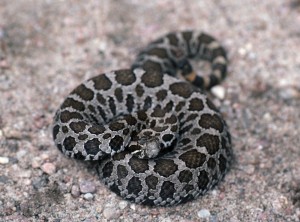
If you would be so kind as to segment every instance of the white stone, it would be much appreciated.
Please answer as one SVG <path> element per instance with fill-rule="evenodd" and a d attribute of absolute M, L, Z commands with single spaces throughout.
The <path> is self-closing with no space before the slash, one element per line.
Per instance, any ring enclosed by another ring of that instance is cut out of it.
<path fill-rule="evenodd" d="M 9 158 L 7 157 L 0 157 L 0 164 L 5 164 L 9 163 Z"/>
<path fill-rule="evenodd" d="M 96 191 L 96 187 L 93 181 L 85 180 L 83 180 L 79 182 L 79 186 L 81 194 L 82 193 L 95 193 Z"/>
<path fill-rule="evenodd" d="M 119 206 L 119 207 L 122 211 L 124 209 L 128 206 L 128 202 L 126 201 L 120 201 Z"/>
<path fill-rule="evenodd" d="M 93 199 L 94 198 L 93 194 L 89 193 L 85 193 L 87 194 L 83 194 L 85 195 L 83 196 L 85 200 L 89 200 L 89 201 Z"/>
<path fill-rule="evenodd" d="M 218 86 L 214 86 L 211 90 L 212 94 L 218 98 L 219 99 L 223 100 L 225 97 L 226 92 L 224 87 L 223 87 L 219 85 Z"/>
<path fill-rule="evenodd" d="M 105 208 L 103 212 L 103 216 L 107 219 L 109 220 L 113 219 L 117 219 L 119 218 L 121 214 L 120 211 L 113 207 L 107 207 L 109 208 Z"/>
<path fill-rule="evenodd" d="M 44 163 L 41 167 L 42 171 L 48 174 L 49 175 L 51 175 L 55 173 L 56 171 L 56 166 L 54 164 L 50 163 Z"/>
<path fill-rule="evenodd" d="M 206 209 L 201 209 L 200 212 L 199 210 L 197 214 L 199 218 L 207 218 L 211 216 L 210 211 Z"/>

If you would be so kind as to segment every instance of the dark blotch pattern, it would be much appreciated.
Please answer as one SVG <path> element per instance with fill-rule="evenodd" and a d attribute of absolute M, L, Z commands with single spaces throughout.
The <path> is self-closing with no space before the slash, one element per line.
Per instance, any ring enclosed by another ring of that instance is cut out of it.
<path fill-rule="evenodd" d="M 96 125 L 92 126 L 87 130 L 91 133 L 97 135 L 103 134 L 105 131 L 105 127 L 103 126 L 99 126 Z"/>
<path fill-rule="evenodd" d="M 107 139 L 111 137 L 111 134 L 109 133 L 107 133 L 103 135 L 103 139 Z"/>
<path fill-rule="evenodd" d="M 88 101 L 92 100 L 94 96 L 94 92 L 91 89 L 87 88 L 84 84 L 79 85 L 72 93 L 75 94 L 76 94 L 82 99 Z"/>
<path fill-rule="evenodd" d="M 197 168 L 201 166 L 205 163 L 206 159 L 206 155 L 197 151 L 198 150 L 193 149 L 188 151 L 179 156 L 179 160 L 180 159 L 185 162 L 185 165 L 189 168 Z"/>
<path fill-rule="evenodd" d="M 115 96 L 118 102 L 122 102 L 123 100 L 123 90 L 120 88 L 116 88 L 115 91 Z"/>
<path fill-rule="evenodd" d="M 134 107 L 134 100 L 133 96 L 129 94 L 126 99 L 126 106 L 128 110 L 128 112 L 132 112 L 132 111 Z"/>
<path fill-rule="evenodd" d="M 222 173 L 224 173 L 226 171 L 227 159 L 222 155 L 220 155 L 219 160 L 219 168 Z"/>
<path fill-rule="evenodd" d="M 197 98 L 194 98 L 190 100 L 189 109 L 189 110 L 194 111 L 199 111 L 203 110 L 204 106 L 202 100 Z"/>
<path fill-rule="evenodd" d="M 138 195 L 138 194 L 142 189 L 141 181 L 140 181 L 138 177 L 132 177 L 128 182 L 128 184 L 126 188 L 127 188 L 129 194 L 133 194 Z"/>
<path fill-rule="evenodd" d="M 53 139 L 56 140 L 57 135 L 59 132 L 59 127 L 60 129 L 59 125 L 55 125 L 53 128 L 53 132 L 52 130 L 53 135 Z"/>
<path fill-rule="evenodd" d="M 87 153 L 94 155 L 95 155 L 100 151 L 99 147 L 101 144 L 101 143 L 97 138 L 93 138 L 95 139 L 92 139 L 88 141 L 84 144 L 84 148 L 86 149 Z"/>
<path fill-rule="evenodd" d="M 75 133 L 79 133 L 84 131 L 87 125 L 87 123 L 81 121 L 79 122 L 72 122 L 70 123 L 70 127 Z"/>
<path fill-rule="evenodd" d="M 112 175 L 113 169 L 114 164 L 111 162 L 107 162 L 102 169 L 102 174 L 104 178 L 110 177 Z"/>
<path fill-rule="evenodd" d="M 94 83 L 94 86 L 96 90 L 107 90 L 111 88 L 112 84 L 112 83 L 106 75 L 107 74 L 102 74 L 96 77 L 91 79 Z"/>
<path fill-rule="evenodd" d="M 198 135 L 202 132 L 201 129 L 197 128 L 194 128 L 191 132 L 192 135 Z"/>
<path fill-rule="evenodd" d="M 207 160 L 207 165 L 210 169 L 214 169 L 215 168 L 217 163 L 216 162 L 214 158 L 209 158 L 208 162 Z"/>
<path fill-rule="evenodd" d="M 173 94 L 178 95 L 184 98 L 189 98 L 194 91 L 190 84 L 185 82 L 177 82 L 179 83 L 174 83 L 169 86 L 170 90 Z"/>
<path fill-rule="evenodd" d="M 165 99 L 167 95 L 167 91 L 165 90 L 161 90 L 157 92 L 156 95 L 158 101 L 161 101 Z"/>
<path fill-rule="evenodd" d="M 145 92 L 143 87 L 141 85 L 137 85 L 135 89 L 137 96 L 139 97 L 143 96 L 144 92 Z"/>
<path fill-rule="evenodd" d="M 175 110 L 176 111 L 178 112 L 182 110 L 182 109 L 185 105 L 185 103 L 186 102 L 182 101 L 180 102 L 176 105 Z"/>
<path fill-rule="evenodd" d="M 180 142 L 182 145 L 183 146 L 184 146 L 190 143 L 191 141 L 192 140 L 188 138 L 184 138 L 180 140 Z"/>
<path fill-rule="evenodd" d="M 61 107 L 63 109 L 67 107 L 71 107 L 76 110 L 80 111 L 84 111 L 85 107 L 83 103 L 73 99 L 74 98 L 67 98 L 63 103 Z"/>
<path fill-rule="evenodd" d="M 208 153 L 211 154 L 211 155 L 216 153 L 219 149 L 219 147 L 220 141 L 218 136 L 208 134 L 204 134 L 198 138 L 196 142 L 197 146 L 201 147 L 205 147 Z"/>
<path fill-rule="evenodd" d="M 68 133 L 69 132 L 69 128 L 66 126 L 62 126 L 62 132 L 64 133 Z"/>
<path fill-rule="evenodd" d="M 193 114 L 189 115 L 186 119 L 186 122 L 191 121 L 195 121 L 198 116 L 198 114 Z"/>
<path fill-rule="evenodd" d="M 116 107 L 114 99 L 111 97 L 109 99 L 109 106 L 111 111 L 113 115 L 116 115 Z"/>
<path fill-rule="evenodd" d="M 125 166 L 121 165 L 118 165 L 117 168 L 117 174 L 120 179 L 125 178 L 128 174 L 128 172 Z"/>
<path fill-rule="evenodd" d="M 88 105 L 88 110 L 94 114 L 96 114 L 96 110 L 94 106 L 90 105 Z"/>
<path fill-rule="evenodd" d="M 219 112 L 215 105 L 207 98 L 206 101 L 207 106 L 211 109 L 217 112 Z"/>
<path fill-rule="evenodd" d="M 124 128 L 125 127 L 124 123 L 120 122 L 113 122 L 109 124 L 109 128 L 113 131 L 118 131 Z"/>
<path fill-rule="evenodd" d="M 161 176 L 168 177 L 172 175 L 176 172 L 178 168 L 177 164 L 175 164 L 173 160 L 167 159 L 159 159 L 155 161 L 157 162 L 156 163 L 154 167 L 154 171 L 161 175 Z"/>
<path fill-rule="evenodd" d="M 146 177 L 145 180 L 146 183 L 149 189 L 154 189 L 152 190 L 156 189 L 156 187 L 158 183 L 158 178 L 152 175 L 150 175 Z"/>
<path fill-rule="evenodd" d="M 80 134 L 79 136 L 78 134 L 78 139 L 84 141 L 82 140 L 86 140 L 88 137 L 88 135 L 84 134 Z"/>
<path fill-rule="evenodd" d="M 113 184 L 109 187 L 111 191 L 112 191 L 118 195 L 120 196 L 121 195 L 120 191 L 121 192 L 117 184 L 113 183 L 115 184 Z"/>
<path fill-rule="evenodd" d="M 132 125 L 132 126 L 136 124 L 137 122 L 136 118 L 132 117 L 134 116 L 128 115 L 125 117 L 125 119 L 128 125 Z"/>
<path fill-rule="evenodd" d="M 63 146 L 64 146 L 66 150 L 71 151 L 72 151 L 75 146 L 76 146 L 76 142 L 75 138 L 74 138 L 70 136 L 68 137 L 66 137 L 63 142 Z"/>
<path fill-rule="evenodd" d="M 199 122 L 199 124 L 201 127 L 206 129 L 213 128 L 219 131 L 220 132 L 224 131 L 223 130 L 224 125 L 220 117 L 216 114 L 212 115 L 208 114 L 203 114 L 200 119 Z"/>
<path fill-rule="evenodd" d="M 145 173 L 145 171 L 149 169 L 148 162 L 148 160 L 144 159 L 139 159 L 134 157 L 132 158 L 131 158 L 128 164 L 129 164 L 132 170 L 136 173 Z"/>
<path fill-rule="evenodd" d="M 100 104 L 105 105 L 106 104 L 106 100 L 101 94 L 97 93 L 97 97 L 96 95 L 97 100 Z"/>
<path fill-rule="evenodd" d="M 114 151 L 118 151 L 120 150 L 122 146 L 124 141 L 123 139 L 124 138 L 118 135 L 117 135 L 113 137 L 110 142 L 109 145 Z"/>
<path fill-rule="evenodd" d="M 165 112 L 169 112 L 172 111 L 172 110 L 174 106 L 174 105 L 173 101 L 169 101 L 171 102 L 168 102 L 164 108 L 163 108 Z"/>
<path fill-rule="evenodd" d="M 143 109 L 146 110 L 150 108 L 152 104 L 152 100 L 150 96 L 147 96 L 144 102 L 144 104 Z"/>
<path fill-rule="evenodd" d="M 166 134 L 164 135 L 163 135 L 162 139 L 166 142 L 167 142 L 171 141 L 174 137 L 174 135 L 170 134 Z"/>
<path fill-rule="evenodd" d="M 138 119 L 141 121 L 146 121 L 147 119 L 147 114 L 143 111 L 139 111 L 138 114 Z"/>
<path fill-rule="evenodd" d="M 152 48 L 154 49 L 150 49 L 147 53 L 149 55 L 154 55 L 161 58 L 165 58 L 168 57 L 167 51 L 165 49 L 159 48 Z"/>
<path fill-rule="evenodd" d="M 174 33 L 171 33 L 167 35 L 168 40 L 169 38 L 169 43 L 172 45 L 177 46 L 178 44 L 178 39 Z"/>
<path fill-rule="evenodd" d="M 70 121 L 70 120 L 77 119 L 82 120 L 83 118 L 83 117 L 80 113 L 74 112 L 70 112 L 66 110 L 62 112 L 60 116 L 60 118 L 61 122 L 66 123 Z"/>
<path fill-rule="evenodd" d="M 129 85 L 133 84 L 136 80 L 135 74 L 130 70 L 117 70 L 119 71 L 115 71 L 116 79 L 116 81 L 120 84 L 125 85 Z"/>
<path fill-rule="evenodd" d="M 106 119 L 106 115 L 103 109 L 101 108 L 103 107 L 97 106 L 97 109 L 100 115 L 105 122 L 107 118 Z"/>
<path fill-rule="evenodd" d="M 160 86 L 163 84 L 163 76 L 160 72 L 156 71 L 146 71 L 141 78 L 141 79 L 145 86 L 152 88 Z"/>
<path fill-rule="evenodd" d="M 173 183 L 168 181 L 164 181 L 166 182 L 163 182 L 161 189 L 160 195 L 162 198 L 163 199 L 172 198 L 173 200 L 173 195 L 175 192 L 175 187 Z"/>
<path fill-rule="evenodd" d="M 165 123 L 170 124 L 175 124 L 177 121 L 177 117 L 175 115 L 171 115 L 170 117 L 166 119 Z"/>
<path fill-rule="evenodd" d="M 203 190 L 206 190 L 207 188 L 208 182 L 209 184 L 209 179 L 208 175 L 206 171 L 202 170 L 199 175 L 198 178 L 198 184 L 197 182 L 199 189 Z"/>
<path fill-rule="evenodd" d="M 160 106 L 156 106 L 151 114 L 152 117 L 160 117 L 161 118 L 165 116 L 165 111 L 163 109 L 162 110 Z"/>
<path fill-rule="evenodd" d="M 178 178 L 180 181 L 180 182 L 185 183 L 189 183 L 193 178 L 191 171 L 187 170 L 184 170 L 180 172 Z"/>
<path fill-rule="evenodd" d="M 143 69 L 148 71 L 149 72 L 155 72 L 160 73 L 162 72 L 162 68 L 160 64 L 159 63 L 147 60 L 148 61 L 144 62 L 141 68 L 143 68 Z M 151 83 L 150 85 L 152 85 Z M 146 81 L 146 78 L 145 79 Z"/>

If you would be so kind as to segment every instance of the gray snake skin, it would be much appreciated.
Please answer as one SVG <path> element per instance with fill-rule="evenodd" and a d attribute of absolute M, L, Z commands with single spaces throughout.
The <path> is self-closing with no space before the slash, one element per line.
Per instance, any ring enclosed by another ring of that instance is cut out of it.
<path fill-rule="evenodd" d="M 225 51 L 213 37 L 200 32 L 187 31 L 171 33 L 151 43 L 138 55 L 131 68 L 127 70 L 119 70 L 101 74 L 82 83 L 69 94 L 55 114 L 53 129 L 53 137 L 57 148 L 67 156 L 78 159 L 92 161 L 97 161 L 97 170 L 101 180 L 114 192 L 125 199 L 137 203 L 154 206 L 171 206 L 197 198 L 218 183 L 228 171 L 232 157 L 231 141 L 227 126 L 220 113 L 202 91 L 220 83 L 226 75 L 227 60 Z M 199 59 L 206 60 L 211 63 L 211 72 L 209 76 L 197 76 L 188 60 Z"/>

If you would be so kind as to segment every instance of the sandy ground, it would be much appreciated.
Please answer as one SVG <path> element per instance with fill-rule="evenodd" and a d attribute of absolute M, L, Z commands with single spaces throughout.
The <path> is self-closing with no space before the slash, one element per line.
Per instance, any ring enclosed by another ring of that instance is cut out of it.
<path fill-rule="evenodd" d="M 50 0 L 0 0 L 0 212 L 0 221 L 146 221 L 283 221 L 300 221 L 300 33 L 300 2 L 295 0 L 274 0 L 270 1 L 250 0 L 205 1 L 193 0 L 180 1 L 168 0 L 139 1 L 135 0 L 54 1 Z M 225 99 L 214 98 L 214 102 L 220 107 L 232 133 L 236 160 L 232 168 L 220 185 L 203 197 L 183 205 L 167 208 L 151 208 L 129 203 L 121 199 L 111 192 L 100 182 L 92 165 L 65 158 L 54 146 L 51 133 L 51 123 L 55 111 L 68 93 L 83 80 L 102 72 L 129 67 L 138 51 L 150 41 L 168 32 L 188 29 L 200 29 L 217 37 L 227 49 L 230 61 L 229 76 L 222 85 L 226 92 Z"/>

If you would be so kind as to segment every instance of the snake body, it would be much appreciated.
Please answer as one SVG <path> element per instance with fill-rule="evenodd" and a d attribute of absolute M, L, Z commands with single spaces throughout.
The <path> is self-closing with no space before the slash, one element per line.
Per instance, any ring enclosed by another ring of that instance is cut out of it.
<path fill-rule="evenodd" d="M 151 43 L 142 51 L 138 55 L 130 69 L 119 70 L 101 74 L 82 83 L 69 94 L 56 113 L 54 120 L 53 137 L 56 145 L 61 152 L 73 158 L 98 162 L 97 170 L 101 180 L 114 192 L 127 200 L 137 203 L 154 206 L 172 206 L 198 197 L 210 189 L 222 179 L 229 168 L 232 156 L 231 141 L 227 126 L 220 113 L 201 90 L 208 89 L 217 84 L 225 77 L 227 62 L 225 51 L 214 38 L 204 33 L 188 31 L 171 33 Z M 211 62 L 211 74 L 205 77 L 196 75 L 189 61 L 191 59 L 202 59 Z M 178 76 L 182 77 L 188 81 L 179 80 Z"/>

